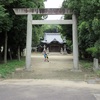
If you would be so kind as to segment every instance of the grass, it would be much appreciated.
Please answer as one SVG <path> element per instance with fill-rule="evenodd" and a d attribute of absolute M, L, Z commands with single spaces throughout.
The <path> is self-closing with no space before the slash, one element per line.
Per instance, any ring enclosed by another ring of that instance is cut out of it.
<path fill-rule="evenodd" d="M 19 68 L 24 66 L 25 64 L 25 60 L 23 58 L 21 61 L 15 60 L 9 61 L 5 64 L 0 64 L 0 75 L 2 78 L 6 78 L 7 75 L 10 74 L 15 71 L 16 68 Z"/>
<path fill-rule="evenodd" d="M 93 62 L 81 60 L 80 62 L 81 68 L 82 70 L 89 73 L 90 75 L 91 72 L 95 74 L 96 76 L 100 78 L 100 70 L 98 70 L 94 71 L 93 68 Z"/>
<path fill-rule="evenodd" d="M 95 71 L 96 75 L 100 78 L 100 70 L 96 70 L 98 71 Z"/>
<path fill-rule="evenodd" d="M 87 71 L 93 71 L 93 62 L 81 60 L 80 62 L 81 68 L 82 70 Z"/>
<path fill-rule="evenodd" d="M 7 78 L 8 75 L 12 74 L 12 72 L 14 72 L 16 68 L 23 68 L 25 65 L 25 59 L 20 60 L 22 61 L 15 60 L 9 61 L 5 64 L 0 64 L 0 76 L 3 78 Z M 98 71 L 94 73 L 93 70 L 93 62 L 92 62 L 81 60 L 80 62 L 81 68 L 83 71 L 84 72 L 88 74 L 94 75 L 92 74 L 94 74 L 98 76 L 100 76 L 100 70 L 98 70 Z M 32 74 L 33 76 L 33 73 Z"/>

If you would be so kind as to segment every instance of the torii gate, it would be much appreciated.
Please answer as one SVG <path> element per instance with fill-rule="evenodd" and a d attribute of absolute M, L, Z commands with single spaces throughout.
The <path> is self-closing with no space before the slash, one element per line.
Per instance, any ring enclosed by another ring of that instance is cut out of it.
<path fill-rule="evenodd" d="M 55 9 L 51 8 L 45 9 L 41 9 L 25 8 L 15 8 L 13 9 L 15 13 L 15 14 L 20 15 L 27 15 L 27 32 L 26 47 L 26 70 L 30 70 L 31 66 L 31 52 L 32 36 L 32 24 L 36 24 L 34 25 L 41 24 L 72 24 L 73 40 L 72 38 L 73 42 L 73 70 L 77 70 L 79 69 L 79 65 L 78 50 L 78 45 L 77 30 L 77 20 L 76 16 L 71 10 L 66 8 L 67 9 L 53 8 Z M 68 14 L 72 14 L 72 20 L 32 20 L 32 14 L 39 14 L 54 15 L 59 15 Z"/>

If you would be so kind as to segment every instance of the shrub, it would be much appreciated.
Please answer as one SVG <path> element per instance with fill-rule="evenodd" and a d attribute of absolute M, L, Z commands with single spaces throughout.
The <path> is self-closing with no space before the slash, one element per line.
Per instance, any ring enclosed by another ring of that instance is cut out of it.
<path fill-rule="evenodd" d="M 92 54 L 92 57 L 97 58 L 99 58 L 100 52 L 100 50 L 98 48 L 94 47 L 89 47 L 91 48 L 87 48 L 86 51 L 91 54 Z"/>

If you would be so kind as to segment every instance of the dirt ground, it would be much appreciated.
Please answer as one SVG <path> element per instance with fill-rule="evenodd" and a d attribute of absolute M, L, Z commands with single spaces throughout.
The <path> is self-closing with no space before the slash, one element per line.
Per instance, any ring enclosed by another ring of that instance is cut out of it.
<path fill-rule="evenodd" d="M 44 59 L 43 54 L 39 53 L 34 53 L 31 55 L 32 63 L 31 71 L 19 70 L 18 70 L 15 72 L 11 74 L 13 75 L 9 75 L 8 78 L 17 79 L 51 79 L 70 80 L 85 81 L 89 79 L 90 80 L 95 78 L 95 75 L 93 73 L 81 72 L 74 72 L 72 71 L 73 67 L 73 56 L 68 54 L 69 55 L 63 55 L 59 53 L 50 53 L 49 56 L 49 62 L 45 62 Z"/>
<path fill-rule="evenodd" d="M 0 81 L 0 98 L 3 100 L 9 100 L 7 99 L 14 100 L 100 100 L 100 84 L 96 83 L 95 78 L 96 80 L 96 78 L 93 73 L 90 73 L 79 71 L 78 72 L 72 71 L 73 67 L 73 56 L 71 55 L 62 55 L 58 53 L 50 53 L 49 56 L 49 62 L 44 62 L 44 58 L 42 54 L 39 54 L 33 53 L 31 57 L 32 59 L 32 66 L 31 71 L 21 70 L 23 69 L 17 69 L 15 72 L 7 77 L 11 79 L 5 79 Z"/>

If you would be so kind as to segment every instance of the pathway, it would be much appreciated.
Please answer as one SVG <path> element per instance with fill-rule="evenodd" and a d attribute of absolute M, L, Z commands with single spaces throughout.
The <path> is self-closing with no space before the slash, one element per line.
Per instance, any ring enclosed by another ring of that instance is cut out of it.
<path fill-rule="evenodd" d="M 72 71 L 73 67 L 73 56 L 71 55 L 63 55 L 59 53 L 50 53 L 49 56 L 49 62 L 45 62 L 42 54 L 36 53 L 38 54 L 33 53 L 31 57 L 32 59 L 32 67 L 31 69 L 33 70 L 29 71 L 22 70 L 20 71 L 16 71 L 15 74 L 14 72 L 12 76 L 9 77 L 12 78 L 16 79 L 14 78 L 21 79 L 19 78 L 24 79 L 57 79 L 64 80 L 62 79 L 67 80 L 72 80 L 83 81 L 89 78 L 89 79 L 94 78 L 94 77 L 93 73 L 89 73 L 89 74 L 85 72 L 74 72 Z"/>
<path fill-rule="evenodd" d="M 18 79 L 19 80 L 12 79 L 14 80 L 6 80 L 0 81 L 0 100 L 100 100 L 100 85 L 98 84 L 88 84 L 85 82 L 77 82 L 62 80 L 40 80 L 34 79 L 36 80 L 32 79 L 20 79 L 22 80 Z"/>
<path fill-rule="evenodd" d="M 49 55 L 50 62 L 44 62 L 44 59 L 42 54 L 33 54 L 32 57 L 32 70 L 28 72 L 29 71 L 21 70 L 17 71 L 11 76 L 9 78 L 11 77 L 12 79 L 1 80 L 0 83 L 0 100 L 100 100 L 100 84 L 95 83 L 95 84 L 91 83 L 89 84 L 84 80 L 88 79 L 84 76 L 88 73 L 80 72 L 75 72 L 71 71 L 73 66 L 72 59 L 72 55 L 67 55 L 53 54 Z"/>

